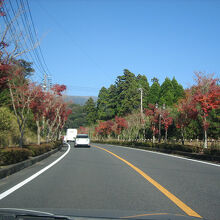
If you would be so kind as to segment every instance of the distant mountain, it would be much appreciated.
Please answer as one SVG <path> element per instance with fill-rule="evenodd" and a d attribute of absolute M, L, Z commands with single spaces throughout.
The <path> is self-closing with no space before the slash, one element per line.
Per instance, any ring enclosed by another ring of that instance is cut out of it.
<path fill-rule="evenodd" d="M 98 97 L 94 96 L 64 96 L 64 101 L 68 102 L 71 101 L 75 104 L 84 105 L 86 102 L 90 97 L 94 99 L 93 100 L 96 102 Z"/>

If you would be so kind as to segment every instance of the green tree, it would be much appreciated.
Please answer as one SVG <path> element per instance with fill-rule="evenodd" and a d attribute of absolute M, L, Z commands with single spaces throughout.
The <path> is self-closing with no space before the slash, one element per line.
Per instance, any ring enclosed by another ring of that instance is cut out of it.
<path fill-rule="evenodd" d="M 19 133 L 18 127 L 16 122 L 16 118 L 12 112 L 6 107 L 0 107 L 0 145 L 1 147 L 5 147 L 9 145 L 12 140 L 14 140 L 14 142 L 18 141 L 19 136 L 18 132 Z"/>
<path fill-rule="evenodd" d="M 137 77 L 137 79 L 138 87 L 143 89 L 143 106 L 145 109 L 148 105 L 148 96 L 150 88 L 147 78 L 145 75 L 140 75 L 140 73 Z"/>
<path fill-rule="evenodd" d="M 124 72 L 125 73 L 121 76 L 118 76 L 116 81 L 117 93 L 117 109 L 116 113 L 120 116 L 127 114 L 132 112 L 133 110 L 138 108 L 140 104 L 139 99 L 138 89 L 138 85 L 137 80 L 134 74 L 129 71 L 130 70 L 125 69 Z"/>
<path fill-rule="evenodd" d="M 86 118 L 88 125 L 91 125 L 95 123 L 97 119 L 97 111 L 96 106 L 94 100 L 90 97 L 85 104 L 84 109 L 85 107 L 86 117 Z"/>
<path fill-rule="evenodd" d="M 15 65 L 21 68 L 22 70 L 22 71 L 24 78 L 26 78 L 32 76 L 35 70 L 32 68 L 32 64 L 34 63 L 26 61 L 22 59 L 18 59 L 20 60 L 14 60 L 12 61 L 14 65 Z"/>
<path fill-rule="evenodd" d="M 65 130 L 69 128 L 79 128 L 81 126 L 85 126 L 87 122 L 86 119 L 86 115 L 85 111 L 84 106 L 83 106 L 76 104 L 71 103 L 71 104 L 68 105 L 68 108 L 70 108 L 72 112 L 68 117 L 66 124 L 65 122 L 64 130 Z"/>
<path fill-rule="evenodd" d="M 107 110 L 107 114 L 108 118 L 106 119 L 111 119 L 115 117 L 116 113 L 117 99 L 117 90 L 116 85 L 110 85 L 110 87 L 108 89 L 108 99 L 107 108 L 106 112 Z"/>
<path fill-rule="evenodd" d="M 101 120 L 108 120 L 114 118 L 116 114 L 117 99 L 117 95 L 116 86 L 114 85 L 109 85 L 111 86 L 107 89 L 104 87 L 100 90 L 97 102 L 97 108 L 98 118 Z"/>
<path fill-rule="evenodd" d="M 103 86 L 99 92 L 97 103 L 97 111 L 98 119 L 102 120 L 106 120 L 108 118 L 107 111 L 107 107 L 109 103 L 109 98 L 108 89 L 107 89 L 104 87 Z"/>
<path fill-rule="evenodd" d="M 174 99 L 173 101 L 175 105 L 177 103 L 179 99 L 184 97 L 184 90 L 181 84 L 178 84 L 177 80 L 175 78 L 174 76 L 171 82 L 173 87 L 174 93 Z"/>
<path fill-rule="evenodd" d="M 10 94 L 8 88 L 3 89 L 1 90 L 0 88 L 0 106 L 7 106 L 11 105 L 11 99 Z"/>
<path fill-rule="evenodd" d="M 210 123 L 208 133 L 209 137 L 217 139 L 220 137 L 220 125 L 219 127 L 220 123 L 220 108 L 216 109 L 214 109 L 211 111 L 209 116 L 208 119 Z"/>
<path fill-rule="evenodd" d="M 173 85 L 171 81 L 168 77 L 166 77 L 164 82 L 162 84 L 160 90 L 160 95 L 159 102 L 162 106 L 162 104 L 166 104 L 166 106 L 172 106 L 174 102 L 174 90 Z"/>
<path fill-rule="evenodd" d="M 155 82 L 159 83 L 159 79 L 155 77 L 154 77 L 150 80 L 154 83 Z"/>
<path fill-rule="evenodd" d="M 160 85 L 157 79 L 155 78 L 152 79 L 153 83 L 150 88 L 149 93 L 147 100 L 148 104 L 155 104 L 159 102 L 160 89 Z"/>

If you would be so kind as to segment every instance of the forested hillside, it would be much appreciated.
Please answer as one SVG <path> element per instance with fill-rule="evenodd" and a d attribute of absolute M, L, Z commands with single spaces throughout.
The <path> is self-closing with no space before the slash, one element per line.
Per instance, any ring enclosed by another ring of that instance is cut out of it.
<path fill-rule="evenodd" d="M 207 142 L 208 138 L 218 140 L 220 133 L 220 112 L 219 105 L 220 89 L 217 78 L 212 75 L 206 75 L 202 73 L 195 73 L 195 84 L 190 88 L 184 90 L 183 86 L 177 82 L 174 76 L 172 79 L 166 78 L 161 84 L 155 76 L 151 81 L 151 85 L 145 75 L 136 75 L 125 69 L 122 75 L 118 76 L 114 84 L 110 85 L 109 88 L 102 87 L 99 92 L 97 103 L 91 98 L 86 102 L 84 108 L 86 119 L 87 131 L 96 138 L 114 138 L 128 140 L 148 139 L 154 141 L 180 140 L 184 144 L 185 139 L 191 139 L 204 140 L 204 146 L 207 147 Z"/>

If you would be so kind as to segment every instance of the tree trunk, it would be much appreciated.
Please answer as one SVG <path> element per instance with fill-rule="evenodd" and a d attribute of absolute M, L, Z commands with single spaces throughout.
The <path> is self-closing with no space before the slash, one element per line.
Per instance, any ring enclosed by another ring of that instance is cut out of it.
<path fill-rule="evenodd" d="M 207 130 L 204 130 L 204 148 L 207 148 Z"/>
<path fill-rule="evenodd" d="M 159 116 L 159 131 L 158 140 L 160 144 L 161 141 L 161 113 Z"/>
<path fill-rule="evenodd" d="M 182 140 L 182 145 L 184 145 L 184 132 L 182 128 L 181 132 Z"/>
<path fill-rule="evenodd" d="M 155 143 L 155 135 L 153 133 L 153 143 Z"/>
<path fill-rule="evenodd" d="M 165 142 L 167 142 L 167 136 L 168 130 L 166 128 L 165 133 Z"/>
<path fill-rule="evenodd" d="M 22 130 L 20 130 L 20 134 L 19 147 L 22 147 L 23 145 L 23 141 L 24 131 Z"/>
<path fill-rule="evenodd" d="M 37 130 L 37 144 L 40 145 L 41 139 L 40 132 L 41 134 L 41 129 L 40 125 L 39 120 L 36 120 Z"/>

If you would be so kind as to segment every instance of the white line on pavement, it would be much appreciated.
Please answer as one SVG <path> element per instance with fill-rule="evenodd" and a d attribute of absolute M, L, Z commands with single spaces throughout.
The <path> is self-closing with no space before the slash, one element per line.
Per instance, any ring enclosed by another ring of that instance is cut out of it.
<path fill-rule="evenodd" d="M 217 164 L 206 162 L 199 160 L 191 159 L 179 156 L 167 154 L 165 153 L 158 152 L 147 150 L 140 149 L 136 148 L 124 147 L 125 146 L 111 145 L 107 144 L 107 145 L 115 147 L 126 148 L 126 149 L 137 150 L 145 152 L 150 152 L 148 153 L 163 155 L 168 157 L 172 157 L 185 160 L 196 162 L 201 163 L 208 165 L 217 166 L 215 167 L 220 167 L 220 165 L 218 164 Z"/>
<path fill-rule="evenodd" d="M 23 211 L 28 212 L 32 212 L 40 214 L 54 215 L 54 214 L 46 212 L 39 211 L 27 209 L 12 208 L 0 208 L 0 212 L 1 210 L 5 210 L 8 211 L 6 210 L 11 211 L 22 211 L 25 212 Z"/>
<path fill-rule="evenodd" d="M 53 162 L 44 168 L 39 171 L 28 178 L 21 182 L 4 192 L 0 194 L 0 200 L 1 200 L 15 191 L 23 186 L 37 177 L 53 166 L 61 160 L 69 153 L 70 149 L 70 145 L 68 143 L 68 149 L 63 155 Z"/>

